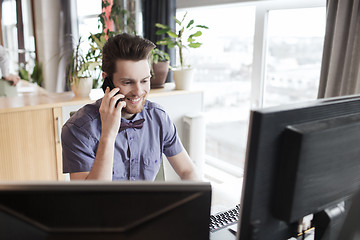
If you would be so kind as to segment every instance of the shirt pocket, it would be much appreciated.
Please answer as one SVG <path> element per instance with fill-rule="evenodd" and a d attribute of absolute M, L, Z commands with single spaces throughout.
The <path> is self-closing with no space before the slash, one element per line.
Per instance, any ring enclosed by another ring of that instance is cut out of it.
<path fill-rule="evenodd" d="M 127 168 L 125 163 L 116 159 L 114 159 L 113 168 L 113 180 L 128 180 Z"/>
<path fill-rule="evenodd" d="M 144 176 L 145 180 L 154 180 L 160 168 L 162 161 L 162 155 L 158 152 L 151 152 L 150 154 L 145 156 L 144 159 Z"/>

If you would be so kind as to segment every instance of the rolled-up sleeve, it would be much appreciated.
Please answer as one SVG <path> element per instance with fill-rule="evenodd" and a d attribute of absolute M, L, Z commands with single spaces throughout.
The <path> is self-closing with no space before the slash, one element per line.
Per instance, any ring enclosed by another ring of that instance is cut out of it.
<path fill-rule="evenodd" d="M 63 169 L 64 174 L 65 173 L 90 171 L 94 161 L 95 157 L 96 149 L 98 144 L 96 140 L 92 137 L 87 134 L 82 128 L 70 123 L 68 123 L 63 126 L 61 135 L 62 143 Z"/>
<path fill-rule="evenodd" d="M 183 149 L 183 147 L 179 137 L 177 133 L 177 131 L 176 127 L 170 119 L 168 115 L 164 113 L 164 117 L 162 122 L 163 126 L 163 132 L 164 130 L 163 137 L 163 150 L 164 154 L 168 157 L 174 156 L 180 153 Z"/>

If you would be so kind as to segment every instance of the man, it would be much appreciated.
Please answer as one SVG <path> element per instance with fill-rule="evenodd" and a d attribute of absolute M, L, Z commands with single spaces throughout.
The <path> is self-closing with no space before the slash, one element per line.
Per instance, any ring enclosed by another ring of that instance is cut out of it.
<path fill-rule="evenodd" d="M 70 179 L 125 180 L 154 180 L 161 164 L 162 152 L 166 155 L 175 172 L 184 180 L 196 180 L 197 178 L 194 167 L 187 153 L 184 149 L 176 132 L 176 128 L 164 110 L 158 104 L 145 100 L 150 90 L 150 71 L 149 58 L 151 50 L 155 47 L 153 43 L 140 37 L 127 34 L 121 34 L 109 39 L 103 48 L 102 70 L 104 79 L 108 77 L 113 82 L 115 89 L 106 88 L 104 97 L 93 104 L 86 105 L 67 121 L 62 130 L 63 161 L 64 173 L 70 173 Z"/>
<path fill-rule="evenodd" d="M 18 75 L 10 74 L 9 71 L 9 62 L 8 55 L 5 48 L 4 47 L 0 45 L 0 66 L 2 77 L 5 80 L 11 82 L 14 87 L 20 80 L 20 78 Z"/>

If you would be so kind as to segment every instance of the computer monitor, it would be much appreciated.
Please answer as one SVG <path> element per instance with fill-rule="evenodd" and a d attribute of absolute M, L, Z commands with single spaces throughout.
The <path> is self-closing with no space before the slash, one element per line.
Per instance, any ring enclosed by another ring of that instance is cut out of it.
<path fill-rule="evenodd" d="M 35 239 L 39 240 L 46 239 L 99 239 L 104 240 L 109 239 L 126 240 L 161 239 L 209 239 L 209 223 L 211 196 L 211 187 L 209 183 L 191 182 L 168 183 L 162 182 L 67 182 L 65 183 L 0 183 L 0 239 Z"/>
<path fill-rule="evenodd" d="M 315 227 L 315 239 L 336 239 L 342 221 L 345 217 L 347 201 L 360 185 L 360 96 L 348 96 L 320 100 L 316 100 L 304 103 L 278 107 L 273 107 L 252 111 L 250 120 L 247 150 L 237 240 L 254 239 L 287 239 L 298 236 L 298 222 L 304 217 L 310 214 L 315 214 L 311 224 Z M 345 203 L 345 207 L 341 204 Z"/>

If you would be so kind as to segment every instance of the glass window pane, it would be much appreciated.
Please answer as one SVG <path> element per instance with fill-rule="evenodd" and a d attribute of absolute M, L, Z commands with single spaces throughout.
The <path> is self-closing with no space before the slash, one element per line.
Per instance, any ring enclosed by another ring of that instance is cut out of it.
<path fill-rule="evenodd" d="M 95 18 L 85 18 L 80 20 L 79 23 L 79 33 L 83 40 L 87 40 L 87 39 L 90 35 L 90 33 L 93 34 L 97 33 L 102 31 L 101 28 L 102 27 L 98 28 L 99 22 L 97 17 Z"/>
<path fill-rule="evenodd" d="M 293 103 L 317 98 L 324 38 L 325 30 L 326 10 L 324 6 L 317 8 L 290 9 L 282 10 L 275 10 L 269 11 L 268 22 L 268 37 L 267 41 L 268 45 L 266 60 L 266 66 L 264 96 L 264 106 L 268 106 Z"/>
<path fill-rule="evenodd" d="M 205 25 L 209 27 L 209 30 L 202 30 L 203 34 L 200 39 L 203 44 L 199 49 L 189 49 L 186 53 L 186 63 L 195 68 L 195 73 L 193 87 L 204 91 L 204 109 L 206 117 L 206 149 L 207 159 L 221 160 L 238 167 L 242 167 L 245 156 L 246 143 L 250 102 L 251 72 L 252 66 L 253 42 L 255 18 L 255 7 L 244 6 L 239 4 L 227 4 L 214 7 L 206 7 L 177 10 L 177 18 L 181 19 L 185 12 L 188 11 L 187 20 L 194 19 L 195 24 Z"/>
<path fill-rule="evenodd" d="M 102 11 L 101 4 L 101 0 L 90 0 L 92 1 L 84 0 L 77 0 L 78 21 L 78 25 L 79 35 L 81 37 L 82 41 L 81 48 L 84 53 L 86 53 L 90 47 L 90 41 L 87 39 L 90 37 L 90 33 L 93 34 L 97 33 L 102 31 L 101 28 L 98 16 L 101 12 Z"/>
<path fill-rule="evenodd" d="M 97 15 L 101 13 L 101 0 L 77 0 L 77 9 L 79 17 L 92 15 Z"/>

